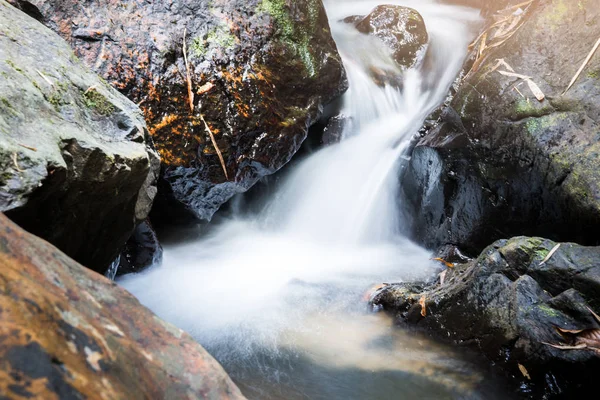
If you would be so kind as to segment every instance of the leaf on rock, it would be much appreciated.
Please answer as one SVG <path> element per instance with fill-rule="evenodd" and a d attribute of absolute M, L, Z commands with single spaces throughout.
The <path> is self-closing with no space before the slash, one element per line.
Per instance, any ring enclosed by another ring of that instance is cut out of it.
<path fill-rule="evenodd" d="M 441 258 L 432 258 L 432 260 L 441 262 L 442 263 L 447 267 L 450 268 L 454 268 L 454 264 L 447 261 Z"/>
<path fill-rule="evenodd" d="M 440 280 L 440 285 L 443 285 L 445 281 L 446 275 L 448 270 L 446 269 L 443 271 L 438 275 Z"/>
<path fill-rule="evenodd" d="M 531 380 L 531 376 L 529 374 L 527 370 L 522 364 L 518 363 L 518 367 L 523 376 L 529 380 Z"/>
<path fill-rule="evenodd" d="M 584 344 L 575 345 L 557 344 L 553 344 L 545 342 L 540 342 L 543 344 L 562 350 L 577 350 L 586 349 L 588 345 Z"/>
<path fill-rule="evenodd" d="M 421 316 L 424 317 L 425 317 L 427 313 L 426 308 L 426 296 L 424 295 L 420 298 L 419 303 L 420 307 L 421 305 Z"/>

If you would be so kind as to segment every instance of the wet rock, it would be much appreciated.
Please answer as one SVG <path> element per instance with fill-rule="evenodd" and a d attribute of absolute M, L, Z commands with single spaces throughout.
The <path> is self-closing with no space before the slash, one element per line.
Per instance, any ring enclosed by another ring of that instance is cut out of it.
<path fill-rule="evenodd" d="M 420 14 L 416 10 L 406 7 L 391 5 L 379 5 L 372 12 L 360 21 L 356 23 L 356 27 L 360 32 L 373 35 L 382 40 L 386 46 L 390 48 L 393 53 L 393 57 L 398 64 L 406 68 L 412 67 L 421 61 L 425 55 L 428 42 L 428 36 L 424 21 Z"/>
<path fill-rule="evenodd" d="M 160 168 L 158 155 L 154 149 L 139 108 L 103 81 L 76 59 L 68 45 L 57 35 L 30 17 L 0 0 L 0 171 L 0 209 L 26 229 L 46 239 L 86 266 L 102 272 L 116 256 L 136 225 L 147 217 L 156 193 L 156 179 Z"/>
<path fill-rule="evenodd" d="M 152 226 L 149 219 L 147 219 L 136 227 L 135 231 L 129 239 L 120 255 L 119 265 L 114 276 L 119 276 L 127 274 L 140 272 L 146 268 L 156 264 L 160 264 L 162 260 L 163 250 L 157 235 Z"/>
<path fill-rule="evenodd" d="M 450 105 L 441 116 L 441 123 L 417 144 L 403 179 L 408 215 L 411 219 L 414 238 L 432 248 L 448 243 L 457 245 L 472 254 L 477 254 L 494 240 L 523 234 L 590 245 L 600 244 L 600 165 L 598 133 L 600 129 L 600 57 L 594 57 L 573 87 L 563 95 L 568 84 L 598 38 L 588 27 L 600 18 L 600 2 L 594 0 L 582 8 L 575 2 L 552 1 L 535 3 L 522 26 L 500 46 L 487 50 L 480 65 L 467 76 Z M 509 68 L 520 74 L 531 77 L 545 95 L 544 101 L 538 101 L 526 82 L 506 74 Z M 498 64 L 502 59 L 509 65 Z"/>
<path fill-rule="evenodd" d="M 327 145 L 338 143 L 343 139 L 343 133 L 346 126 L 351 122 L 348 117 L 342 114 L 338 114 L 329 119 L 327 124 L 324 129 L 322 137 L 322 144 Z"/>
<path fill-rule="evenodd" d="M 489 247 L 475 260 L 446 271 L 444 282 L 427 285 L 389 285 L 375 294 L 372 303 L 394 313 L 399 321 L 411 323 L 462 344 L 470 344 L 481 349 L 492 359 L 506 368 L 538 395 L 565 395 L 584 391 L 600 365 L 600 353 L 593 349 L 561 350 L 545 343 L 573 345 L 573 337 L 558 330 L 582 330 L 599 329 L 600 325 L 590 310 L 600 310 L 600 247 L 586 247 L 564 242 L 553 255 L 544 263 L 555 243 L 546 239 L 519 237 L 509 240 L 501 240 Z M 526 379 L 519 370 L 518 363 L 525 367 L 532 380 Z M 420 299 L 425 299 L 426 315 L 422 317 Z"/>
<path fill-rule="evenodd" d="M 164 209 L 165 220 L 175 213 L 186 218 L 209 219 L 218 208 L 235 194 L 246 190 L 263 176 L 273 173 L 287 163 L 306 137 L 308 128 L 319 116 L 322 106 L 340 95 L 347 87 L 343 66 L 330 32 L 327 17 L 320 0 L 266 0 L 147 2 L 118 2 L 105 0 L 92 3 L 80 0 L 33 0 L 33 4 L 38 8 L 48 24 L 70 42 L 78 56 L 115 87 L 141 106 L 164 166 L 162 174 L 165 188 L 164 208 L 175 202 L 174 210 Z M 225 173 L 208 130 L 213 134 L 226 166 Z M 188 91 L 188 76 L 191 84 L 192 104 Z"/>
<path fill-rule="evenodd" d="M 143 306 L 130 294 L 109 280 L 83 267 L 46 242 L 25 232 L 0 213 L 0 283 L 0 375 L 0 392 L 9 398 L 44 398 L 161 399 L 165 398 L 200 399 L 243 399 L 242 395 L 217 362 L 185 332 L 161 320 Z"/>

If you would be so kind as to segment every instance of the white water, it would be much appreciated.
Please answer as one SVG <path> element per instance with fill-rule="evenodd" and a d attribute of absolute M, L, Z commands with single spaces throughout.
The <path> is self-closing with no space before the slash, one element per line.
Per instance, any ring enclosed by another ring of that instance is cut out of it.
<path fill-rule="evenodd" d="M 141 274 L 126 277 L 120 282 L 158 315 L 191 333 L 226 365 L 232 360 L 249 359 L 259 352 L 275 356 L 285 347 L 302 346 L 289 340 L 290 332 L 319 335 L 324 328 L 314 323 L 316 315 L 340 315 L 361 307 L 361 294 L 375 283 L 413 280 L 429 276 L 439 267 L 431 262 L 429 253 L 404 239 L 399 233 L 402 222 L 398 214 L 398 164 L 411 138 L 416 134 L 424 119 L 444 98 L 461 67 L 468 43 L 473 38 L 468 25 L 478 20 L 478 12 L 468 9 L 440 5 L 432 1 L 388 1 L 384 3 L 406 5 L 417 9 L 425 18 L 430 38 L 428 67 L 404 73 L 402 89 L 377 86 L 368 75 L 369 65 L 402 74 L 375 39 L 358 33 L 353 27 L 336 21 L 349 15 L 366 14 L 380 3 L 370 1 L 328 0 L 326 4 L 333 32 L 348 72 L 350 88 L 344 98 L 343 113 L 354 121 L 345 132 L 342 143 L 322 149 L 298 165 L 282 187 L 261 212 L 253 215 L 238 216 L 212 229 L 211 233 L 199 240 L 165 249 L 163 264 Z"/>

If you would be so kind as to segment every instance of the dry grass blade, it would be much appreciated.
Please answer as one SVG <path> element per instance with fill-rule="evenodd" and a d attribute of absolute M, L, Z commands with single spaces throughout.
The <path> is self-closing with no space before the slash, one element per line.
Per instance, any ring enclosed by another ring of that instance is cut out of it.
<path fill-rule="evenodd" d="M 27 149 L 37 152 L 37 148 L 26 145 L 19 143 L 18 144 L 18 145 Z"/>
<path fill-rule="evenodd" d="M 426 297 L 424 294 L 419 300 L 419 304 L 421 307 L 421 316 L 424 317 L 425 317 L 427 313 L 426 308 Z"/>
<path fill-rule="evenodd" d="M 518 366 L 519 369 L 523 376 L 529 380 L 531 380 L 531 376 L 529 374 L 527 370 L 523 365 L 519 363 Z"/>
<path fill-rule="evenodd" d="M 562 94 L 563 95 L 572 87 L 579 77 L 593 56 L 600 45 L 600 38 L 599 38 L 583 63 L 572 79 L 568 86 Z"/>
<path fill-rule="evenodd" d="M 587 307 L 587 308 L 594 317 L 599 324 L 600 322 L 600 316 L 597 315 L 591 308 Z"/>
<path fill-rule="evenodd" d="M 54 86 L 53 82 L 40 71 L 37 68 L 36 71 L 51 87 L 55 87 Z"/>
<path fill-rule="evenodd" d="M 562 245 L 559 243 L 553 247 L 544 259 L 540 262 L 540 266 L 546 263 L 556 252 L 560 247 Z"/>
<path fill-rule="evenodd" d="M 187 53 L 186 38 L 187 28 L 185 28 L 183 38 L 183 53 L 186 70 L 186 79 L 187 83 L 188 95 L 190 110 L 193 114 L 194 110 L 194 96 L 191 77 L 190 72 L 189 65 L 187 57 Z"/>
<path fill-rule="evenodd" d="M 539 87 L 529 76 L 507 71 L 498 71 L 500 74 L 511 77 L 522 79 L 527 83 L 531 91 L 539 102 L 543 101 L 546 97 Z"/>
<path fill-rule="evenodd" d="M 217 153 L 219 159 L 224 173 L 227 180 L 229 180 L 229 178 L 225 162 L 222 154 L 219 148 L 213 133 L 208 124 L 204 118 L 203 114 L 199 114 L 201 119 L 204 124 L 206 132 L 208 133 L 214 148 Z"/>
<path fill-rule="evenodd" d="M 584 344 L 581 344 L 573 346 L 567 345 L 557 345 L 545 342 L 540 342 L 543 344 L 562 350 L 577 350 L 586 349 L 588 345 Z"/>

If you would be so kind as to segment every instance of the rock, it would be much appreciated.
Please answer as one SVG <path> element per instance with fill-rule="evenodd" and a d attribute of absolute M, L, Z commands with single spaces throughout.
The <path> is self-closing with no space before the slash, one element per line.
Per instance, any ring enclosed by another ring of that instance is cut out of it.
<path fill-rule="evenodd" d="M 243 399 L 242 395 L 217 362 L 185 332 L 161 320 L 123 289 L 107 279 L 83 267 L 48 243 L 25 232 L 0 214 L 0 309 L 0 392 L 7 398 L 79 399 L 83 398 L 104 399 Z"/>
<path fill-rule="evenodd" d="M 356 27 L 360 32 L 373 35 L 382 40 L 386 46 L 390 48 L 393 53 L 393 57 L 399 65 L 406 68 L 410 68 L 416 65 L 424 58 L 428 42 L 428 36 L 424 21 L 420 14 L 416 10 L 405 7 L 393 5 L 379 5 L 372 12 L 360 21 L 356 23 Z"/>
<path fill-rule="evenodd" d="M 574 86 L 566 94 L 561 95 L 599 37 L 587 28 L 600 18 L 600 0 L 588 1 L 583 8 L 576 3 L 557 1 L 538 2 L 531 8 L 522 25 L 504 44 L 486 51 L 486 57 L 477 70 L 470 73 L 441 117 L 441 123 L 417 144 L 403 179 L 407 207 L 406 214 L 411 218 L 414 238 L 432 249 L 444 244 L 456 245 L 476 255 L 493 240 L 519 235 L 541 236 L 560 241 L 571 241 L 588 245 L 600 244 L 600 147 L 600 77 L 600 57 L 594 56 Z M 513 76 L 499 73 L 509 68 L 497 62 L 502 58 L 517 73 L 531 77 L 545 95 L 545 100 L 539 102 L 526 84 Z"/>
<path fill-rule="evenodd" d="M 140 272 L 146 268 L 156 264 L 160 264 L 162 260 L 163 250 L 156 233 L 148 219 L 137 226 L 133 234 L 127 242 L 120 256 L 119 265 L 113 277 L 124 275 L 130 273 L 135 273 Z"/>
<path fill-rule="evenodd" d="M 374 295 L 372 303 L 394 313 L 399 320 L 414 324 L 460 343 L 477 346 L 491 358 L 513 372 L 521 381 L 534 385 L 530 389 L 545 395 L 567 395 L 584 391 L 600 365 L 600 352 L 591 348 L 575 350 L 561 350 L 547 344 L 569 344 L 569 334 L 560 334 L 557 328 L 567 330 L 600 329 L 600 321 L 596 320 L 590 310 L 600 311 L 600 247 L 586 247 L 564 242 L 553 255 L 544 263 L 555 243 L 546 239 L 518 237 L 510 240 L 501 240 L 488 247 L 477 260 L 446 270 L 444 283 L 425 286 L 413 285 L 388 285 Z M 528 382 L 519 371 L 518 364 L 524 365 L 532 380 Z M 422 316 L 419 300 L 425 297 L 426 317 Z"/>
<path fill-rule="evenodd" d="M 104 0 L 91 3 L 78 0 L 32 0 L 49 25 L 70 42 L 78 56 L 115 87 L 141 106 L 163 164 L 164 208 L 170 203 L 176 210 L 157 210 L 157 216 L 162 212 L 167 220 L 177 213 L 185 219 L 194 218 L 208 220 L 218 208 L 235 194 L 247 190 L 263 176 L 273 173 L 287 163 L 306 137 L 308 127 L 317 119 L 324 104 L 339 96 L 347 87 L 344 69 L 330 32 L 327 18 L 321 0 L 235 0 L 158 2 L 117 2 Z M 193 99 L 191 110 L 187 81 L 188 74 L 183 49 L 185 41 Z M 227 169 L 225 174 L 207 128 L 213 133 Z"/>
<path fill-rule="evenodd" d="M 86 266 L 102 272 L 117 255 L 136 225 L 147 217 L 156 193 L 156 181 L 160 166 L 158 155 L 154 149 L 139 108 L 100 79 L 76 59 L 68 45 L 57 35 L 30 17 L 0 0 L 0 170 L 0 210 L 31 232 L 44 238 Z"/>
<path fill-rule="evenodd" d="M 346 115 L 338 114 L 329 119 L 329 120 L 323 131 L 322 137 L 321 141 L 323 145 L 329 145 L 333 144 L 338 143 L 343 139 L 343 134 L 344 130 L 347 125 L 352 123 L 350 119 Z"/>

